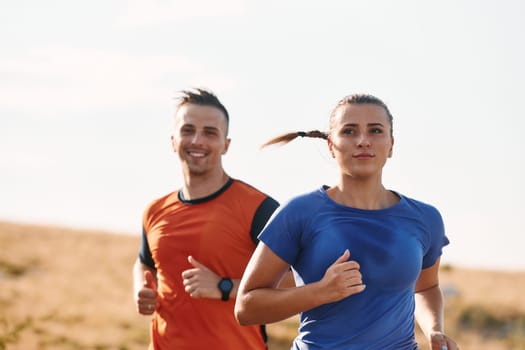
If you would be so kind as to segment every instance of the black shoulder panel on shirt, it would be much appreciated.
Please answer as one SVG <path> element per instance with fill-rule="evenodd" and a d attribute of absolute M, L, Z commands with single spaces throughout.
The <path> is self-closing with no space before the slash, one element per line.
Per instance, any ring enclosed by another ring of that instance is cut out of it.
<path fill-rule="evenodd" d="M 153 269 L 155 269 L 155 265 L 152 257 L 150 248 L 147 239 L 147 235 L 143 227 L 142 235 L 142 239 L 141 246 L 139 252 L 139 258 L 141 262 L 142 263 L 147 266 Z"/>
<path fill-rule="evenodd" d="M 274 199 L 270 197 L 266 197 L 264 201 L 260 205 L 256 211 L 252 223 L 250 233 L 253 242 L 256 244 L 258 243 L 258 238 L 257 238 L 259 234 L 265 226 L 267 222 L 274 212 L 279 206 L 279 203 Z"/>

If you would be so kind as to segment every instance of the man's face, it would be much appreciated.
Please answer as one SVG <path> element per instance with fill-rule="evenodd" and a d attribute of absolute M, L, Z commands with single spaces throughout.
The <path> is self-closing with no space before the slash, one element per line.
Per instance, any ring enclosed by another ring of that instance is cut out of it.
<path fill-rule="evenodd" d="M 226 118 L 223 112 L 216 107 L 191 104 L 185 104 L 178 109 L 175 118 L 174 132 L 171 138 L 174 151 L 178 154 L 185 173 L 188 175 L 199 176 L 208 174 L 217 171 L 222 171 L 222 155 L 227 152 L 230 142 L 226 135 L 227 129 Z"/>

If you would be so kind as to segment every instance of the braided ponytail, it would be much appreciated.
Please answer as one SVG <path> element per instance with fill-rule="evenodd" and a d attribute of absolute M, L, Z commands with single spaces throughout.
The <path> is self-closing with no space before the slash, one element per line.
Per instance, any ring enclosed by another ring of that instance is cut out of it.
<path fill-rule="evenodd" d="M 287 133 L 276 137 L 268 141 L 260 147 L 263 148 L 270 145 L 275 144 L 281 143 L 282 144 L 286 144 L 298 137 L 305 137 L 327 139 L 328 137 L 328 133 L 317 130 L 311 130 L 313 131 L 303 132 L 303 131 Z"/>

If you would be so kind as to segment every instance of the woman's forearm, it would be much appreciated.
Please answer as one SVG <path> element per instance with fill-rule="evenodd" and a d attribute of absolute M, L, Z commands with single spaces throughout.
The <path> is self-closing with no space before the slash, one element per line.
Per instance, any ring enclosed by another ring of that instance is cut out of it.
<path fill-rule="evenodd" d="M 320 297 L 320 293 L 316 293 L 317 283 L 312 283 L 307 285 L 298 287 L 275 289 L 277 288 L 261 288 L 255 289 L 243 294 L 242 296 L 238 295 L 238 299 L 235 308 L 235 315 L 240 324 L 244 325 L 273 323 L 286 319 L 304 311 L 320 305 L 323 303 Z"/>
<path fill-rule="evenodd" d="M 421 329 L 429 339 L 432 332 L 444 332 L 444 315 L 443 296 L 439 285 L 434 286 L 434 287 L 415 293 L 415 300 L 416 304 L 415 315 L 417 321 Z"/>

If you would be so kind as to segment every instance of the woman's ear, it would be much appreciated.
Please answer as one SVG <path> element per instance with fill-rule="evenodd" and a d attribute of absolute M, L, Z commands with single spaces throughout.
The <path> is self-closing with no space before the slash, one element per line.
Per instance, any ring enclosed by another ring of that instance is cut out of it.
<path fill-rule="evenodd" d="M 388 155 L 389 158 L 392 157 L 393 153 L 394 140 L 393 136 L 392 138 L 390 148 Z"/>
<path fill-rule="evenodd" d="M 330 138 L 329 136 L 327 139 L 327 143 L 329 150 L 330 153 L 332 158 L 335 158 L 335 154 L 333 149 L 334 147 L 333 143 Z"/>

